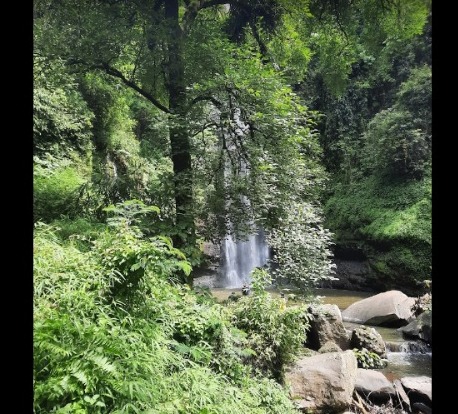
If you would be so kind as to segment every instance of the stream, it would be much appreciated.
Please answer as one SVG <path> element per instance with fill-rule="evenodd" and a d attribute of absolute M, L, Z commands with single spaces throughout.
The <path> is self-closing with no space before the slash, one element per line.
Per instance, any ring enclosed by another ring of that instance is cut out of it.
<path fill-rule="evenodd" d="M 385 341 L 387 346 L 387 355 L 388 365 L 384 368 L 379 370 L 386 376 L 389 381 L 409 376 L 423 376 L 432 377 L 432 352 L 422 342 L 404 339 L 401 333 L 394 328 L 373 326 L 381 335 Z M 352 291 L 335 289 L 315 289 L 316 295 L 320 296 L 322 304 L 336 304 L 341 311 L 345 309 L 354 302 L 366 298 L 375 294 L 370 292 Z M 212 288 L 211 291 L 218 301 L 224 301 L 232 292 L 241 295 L 241 288 Z M 360 325 L 348 322 L 344 322 L 345 327 L 350 330 Z M 273 289 L 269 292 L 276 297 L 280 296 L 280 291 Z"/>

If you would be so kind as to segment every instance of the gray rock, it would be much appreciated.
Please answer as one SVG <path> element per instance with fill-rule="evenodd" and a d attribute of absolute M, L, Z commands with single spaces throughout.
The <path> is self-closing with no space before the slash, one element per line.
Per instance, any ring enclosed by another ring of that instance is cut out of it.
<path fill-rule="evenodd" d="M 407 325 L 398 329 L 401 331 L 405 337 L 409 338 L 420 339 L 429 344 L 432 345 L 432 311 L 427 311 L 422 313 L 414 320 Z"/>
<path fill-rule="evenodd" d="M 380 356 L 382 358 L 386 358 L 386 348 L 385 343 L 380 333 L 379 333 L 372 327 L 361 326 L 354 329 L 351 336 L 350 345 L 353 348 L 361 349 L 366 348 L 368 351 L 373 352 Z"/>
<path fill-rule="evenodd" d="M 342 352 L 342 350 L 335 342 L 329 341 L 328 341 L 317 351 L 320 353 L 338 352 Z"/>
<path fill-rule="evenodd" d="M 289 384 L 291 398 L 296 401 L 302 410 L 311 410 L 315 413 L 325 412 L 330 414 L 333 413 L 339 413 L 349 408 L 352 401 L 352 396 L 356 379 L 357 365 L 357 361 L 354 353 L 350 350 L 341 352 L 326 353 L 300 359 L 286 369 L 285 376 L 286 384 Z"/>
<path fill-rule="evenodd" d="M 310 323 L 310 327 L 307 333 L 307 340 L 306 344 L 309 348 L 317 350 L 321 348 L 326 342 L 334 342 L 343 350 L 349 349 L 349 338 L 342 320 L 342 316 L 340 310 L 337 305 L 329 304 L 325 304 L 323 305 L 318 305 L 310 306 L 308 310 L 312 317 Z"/>
<path fill-rule="evenodd" d="M 383 404 L 387 402 L 396 395 L 396 391 L 390 381 L 381 372 L 377 371 L 358 368 L 355 385 L 355 390 L 361 395 L 374 404 Z"/>
<path fill-rule="evenodd" d="M 397 379 L 393 381 L 393 386 L 396 392 L 398 399 L 404 410 L 408 411 L 406 412 L 411 412 L 410 400 L 409 399 L 404 389 L 400 380 L 398 379 Z"/>
<path fill-rule="evenodd" d="M 409 297 L 400 291 L 394 290 L 390 290 L 356 302 L 351 305 L 342 312 L 342 317 L 344 321 L 362 324 L 393 326 L 401 326 L 405 325 L 414 319 L 412 307 L 416 299 Z"/>
<path fill-rule="evenodd" d="M 432 378 L 425 376 L 419 376 L 415 377 L 405 377 L 401 378 L 401 382 L 407 394 L 412 405 L 417 402 L 425 404 L 429 407 L 433 406 L 432 405 Z"/>

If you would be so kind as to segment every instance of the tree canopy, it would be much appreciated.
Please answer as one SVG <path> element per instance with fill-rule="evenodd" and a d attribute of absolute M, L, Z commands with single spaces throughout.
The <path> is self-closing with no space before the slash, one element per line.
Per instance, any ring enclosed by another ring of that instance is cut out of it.
<path fill-rule="evenodd" d="M 35 110 L 36 150 L 58 143 L 77 148 L 94 144 L 94 161 L 90 181 L 91 187 L 101 195 L 100 205 L 136 197 L 155 202 L 173 225 L 172 236 L 177 246 L 195 245 L 197 237 L 217 240 L 232 231 L 240 238 L 258 226 L 273 230 L 292 212 L 286 207 L 291 201 L 319 206 L 326 175 L 320 141 L 318 112 L 311 110 L 312 96 L 303 89 L 316 72 L 331 95 L 341 95 L 356 64 L 371 64 L 376 54 L 392 42 L 401 42 L 421 32 L 428 12 L 428 1 L 414 0 L 406 3 L 384 0 L 350 2 L 344 1 L 255 1 L 251 0 L 217 1 L 164 1 L 42 0 L 34 3 L 34 58 L 37 88 Z M 153 153 L 156 160 L 154 167 L 147 164 Z"/>

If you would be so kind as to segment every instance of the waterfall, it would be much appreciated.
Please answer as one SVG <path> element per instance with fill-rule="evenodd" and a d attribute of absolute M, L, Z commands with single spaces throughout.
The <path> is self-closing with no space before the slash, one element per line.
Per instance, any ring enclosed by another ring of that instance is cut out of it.
<path fill-rule="evenodd" d="M 386 342 L 386 346 L 387 352 L 407 353 L 412 354 L 417 353 L 426 354 L 431 353 L 431 347 L 424 342 L 420 341 L 406 341 L 402 342 Z"/>
<path fill-rule="evenodd" d="M 265 239 L 264 231 L 260 229 L 257 234 L 253 234 L 249 235 L 247 240 L 243 240 L 235 241 L 232 235 L 227 235 L 224 239 L 221 246 L 223 263 L 222 265 L 223 283 L 227 288 L 240 288 L 245 283 L 250 283 L 250 274 L 253 269 L 257 267 L 262 267 L 266 265 L 269 258 L 269 248 Z"/>
<path fill-rule="evenodd" d="M 251 233 L 246 235 L 244 240 L 237 240 L 234 235 L 234 226 L 230 219 L 226 217 L 228 224 L 228 231 L 221 244 L 221 282 L 224 287 L 231 288 L 239 288 L 246 283 L 250 283 L 250 273 L 257 267 L 263 267 L 268 263 L 269 255 L 269 247 L 266 241 L 264 230 L 255 225 L 252 220 L 247 220 L 245 224 L 248 224 L 250 228 L 256 229 Z M 241 113 L 240 109 L 234 108 L 231 114 L 231 120 L 234 126 L 232 132 L 222 131 L 221 138 L 224 146 L 228 152 L 238 153 L 236 141 L 243 141 L 248 130 L 248 126 L 240 119 Z M 228 156 L 225 160 L 224 169 L 224 185 L 230 194 L 230 174 L 234 172 L 234 166 Z M 248 176 L 249 170 L 247 160 L 239 154 L 236 162 L 238 169 L 236 173 L 239 177 Z M 243 207 L 249 212 L 251 206 L 250 200 L 246 195 L 241 195 L 239 199 Z M 229 210 L 232 200 L 226 199 L 226 206 Z"/>

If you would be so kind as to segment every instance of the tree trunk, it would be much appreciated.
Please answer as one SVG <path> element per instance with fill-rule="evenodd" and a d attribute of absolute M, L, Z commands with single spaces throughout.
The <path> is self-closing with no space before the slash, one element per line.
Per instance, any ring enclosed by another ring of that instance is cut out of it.
<path fill-rule="evenodd" d="M 183 33 L 179 25 L 178 0 L 166 0 L 165 5 L 165 16 L 168 21 L 169 32 L 168 41 L 167 87 L 169 95 L 169 108 L 171 112 L 169 129 L 174 175 L 174 182 L 176 210 L 176 220 L 177 234 L 174 239 L 175 247 L 181 247 L 186 244 L 190 245 L 195 242 L 195 227 L 193 215 L 192 178 L 190 146 L 189 137 L 185 120 L 186 93 L 185 88 L 183 48 Z"/>

